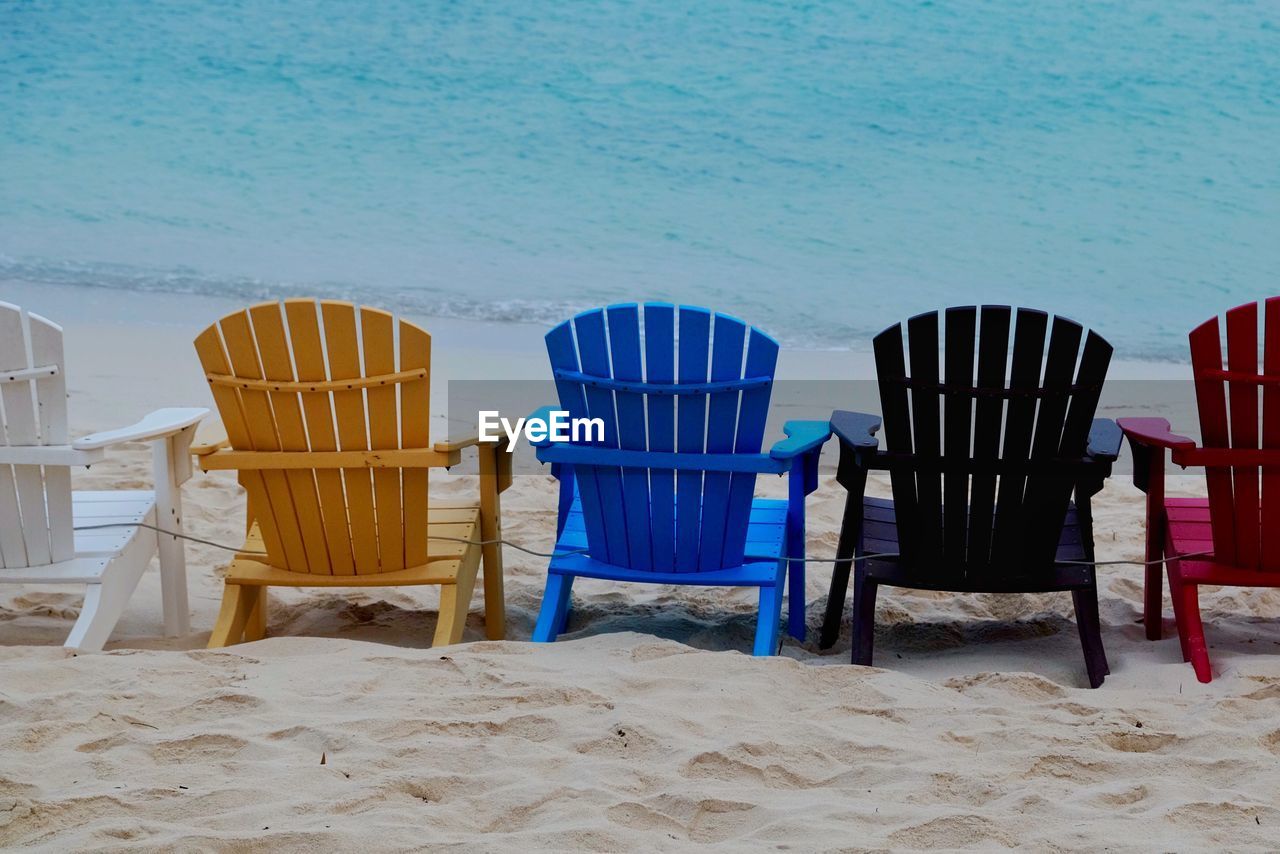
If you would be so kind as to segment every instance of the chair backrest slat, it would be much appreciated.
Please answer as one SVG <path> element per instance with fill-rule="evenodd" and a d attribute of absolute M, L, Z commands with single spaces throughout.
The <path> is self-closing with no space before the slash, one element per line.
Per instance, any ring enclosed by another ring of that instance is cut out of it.
<path fill-rule="evenodd" d="M 430 338 L 424 331 L 385 312 L 348 303 L 299 299 L 266 303 L 228 315 L 198 335 L 195 346 L 207 375 L 298 383 L 369 379 L 368 383 L 351 388 L 319 389 L 210 383 L 231 447 L 251 451 L 316 451 L 429 448 L 429 374 L 413 370 L 430 368 Z M 427 484 L 426 471 L 360 467 L 343 469 L 244 470 L 240 472 L 263 537 L 269 564 L 302 573 L 343 575 L 391 572 L 427 562 Z"/>
<path fill-rule="evenodd" d="M 623 466 L 574 465 L 590 553 L 594 559 L 639 570 L 686 572 L 711 571 L 742 564 L 755 475 L 650 465 L 652 453 L 705 454 L 760 453 L 777 348 L 775 341 L 735 319 L 699 308 L 656 303 L 619 305 L 585 312 L 550 331 L 547 343 L 562 408 L 572 417 L 594 417 L 604 421 L 604 442 L 596 444 L 626 453 Z M 770 382 L 740 382 L 765 376 Z"/>
<path fill-rule="evenodd" d="M 1261 540 L 1260 559 L 1263 568 L 1272 571 L 1280 570 L 1280 536 L 1268 533 L 1280 519 L 1280 467 L 1263 467 L 1261 481 L 1261 518 L 1264 522 Z M 1280 297 L 1266 300 L 1264 311 L 1265 324 L 1264 335 L 1263 374 L 1280 377 Z M 1269 449 L 1280 449 L 1280 385 L 1266 384 L 1262 392 L 1262 447 Z"/>
<path fill-rule="evenodd" d="M 1280 350 L 1280 297 L 1272 297 L 1263 303 L 1263 340 L 1259 348 L 1259 307 L 1256 302 L 1238 306 L 1225 313 L 1225 350 L 1227 370 L 1224 375 L 1220 320 L 1215 317 L 1191 331 L 1189 339 L 1203 447 L 1239 451 L 1280 448 Z M 1280 571 L 1280 468 L 1247 464 L 1205 467 L 1215 561 L 1252 570 Z"/>
<path fill-rule="evenodd" d="M 1007 306 L 956 307 L 941 313 L 918 314 L 904 325 L 892 326 L 874 339 L 885 438 L 902 562 L 928 566 L 942 582 L 958 575 L 972 582 L 1034 572 L 1052 565 L 1070 498 L 1079 476 L 1071 467 L 1081 463 L 1112 348 L 1092 332 L 1081 349 L 1082 328 L 1066 318 L 1054 318 L 1051 330 L 1046 313 L 1022 309 L 1015 316 Z M 1007 366 L 1010 332 L 1013 338 L 1013 361 Z M 939 382 L 939 353 L 944 357 Z"/>
<path fill-rule="evenodd" d="M 0 410 L 2 427 L 0 442 L 9 446 L 63 445 L 68 441 L 65 371 L 61 328 L 41 316 L 23 312 L 18 306 L 0 301 L 0 375 Z M 70 472 L 68 466 L 0 465 L 0 567 L 17 568 L 40 566 L 72 558 L 74 552 Z"/>

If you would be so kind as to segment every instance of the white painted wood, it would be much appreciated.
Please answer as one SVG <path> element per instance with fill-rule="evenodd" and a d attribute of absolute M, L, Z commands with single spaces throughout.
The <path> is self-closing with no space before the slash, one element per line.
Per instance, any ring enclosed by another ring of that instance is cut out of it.
<path fill-rule="evenodd" d="M 182 534 L 181 484 L 191 476 L 190 448 L 198 422 L 208 413 L 202 408 L 159 409 L 133 425 L 69 442 L 62 329 L 39 315 L 25 315 L 15 306 L 0 301 L 0 503 L 0 582 L 86 584 L 85 604 L 65 644 L 70 649 L 95 650 L 104 646 L 153 554 L 160 557 L 166 634 L 189 632 L 183 541 L 176 534 Z M 101 461 L 108 446 L 133 441 L 152 442 L 157 490 L 71 491 L 70 467 Z M 173 534 L 158 534 L 157 526 Z"/>
<path fill-rule="evenodd" d="M 181 493 L 179 475 L 179 453 L 190 471 L 189 445 L 195 429 L 192 425 L 179 436 L 186 436 L 185 442 L 174 436 L 153 443 L 153 466 L 155 474 L 155 514 L 158 526 L 165 531 L 183 532 Z M 163 610 L 166 636 L 175 637 L 190 632 L 189 612 L 186 579 L 185 553 L 182 540 L 169 534 L 158 533 L 157 538 L 162 587 Z"/>
<path fill-rule="evenodd" d="M 20 527 L 28 565 L 41 565 L 51 562 L 49 530 L 45 501 L 45 487 L 40 467 L 32 465 L 14 465 L 13 478 L 16 488 Z M 32 382 L 15 382 L 0 385 L 0 397 L 3 401 L 7 444 L 11 446 L 37 446 L 41 444 Z M 0 313 L 0 373 L 31 368 L 30 343 L 26 318 L 18 307 L 6 306 Z"/>
<path fill-rule="evenodd" d="M 208 413 L 208 409 L 197 407 L 169 408 L 153 411 L 135 424 L 114 430 L 94 433 L 71 442 L 73 448 L 79 450 L 95 450 L 126 442 L 146 441 L 163 439 L 189 427 L 194 428 Z"/>
<path fill-rule="evenodd" d="M 34 367 L 8 371 L 0 373 L 0 383 L 20 382 L 41 379 L 56 376 L 61 372 L 58 365 L 38 365 Z M 34 360 L 40 362 L 38 357 Z"/>

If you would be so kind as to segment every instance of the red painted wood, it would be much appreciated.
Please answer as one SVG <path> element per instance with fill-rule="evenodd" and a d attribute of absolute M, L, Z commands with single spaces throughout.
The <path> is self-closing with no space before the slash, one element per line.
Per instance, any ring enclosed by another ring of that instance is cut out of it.
<path fill-rule="evenodd" d="M 1257 465 L 1237 464 L 1232 469 L 1236 555 L 1236 564 L 1256 569 L 1259 564 L 1259 513 L 1260 507 L 1259 474 Z M 1228 366 L 1232 372 L 1255 372 L 1258 367 L 1258 348 L 1257 333 L 1258 319 L 1257 304 L 1251 303 L 1231 309 L 1226 316 Z M 1234 449 L 1258 449 L 1258 387 L 1251 383 L 1229 381 L 1230 416 L 1230 447 Z"/>
<path fill-rule="evenodd" d="M 1275 464 L 1262 466 L 1261 507 L 1261 565 L 1263 569 L 1280 573 L 1280 460 Z M 1280 297 L 1272 297 L 1265 302 L 1264 315 L 1265 323 L 1263 361 L 1263 374 L 1280 382 Z M 1262 391 L 1262 448 L 1280 450 L 1280 385 L 1266 384 Z"/>
<path fill-rule="evenodd" d="M 1224 384 L 1221 379 L 1206 376 L 1206 372 L 1222 370 L 1222 358 L 1218 319 L 1214 318 L 1196 328 L 1190 335 L 1190 348 L 1203 443 L 1204 448 L 1230 448 Z M 1215 552 L 1222 561 L 1233 563 L 1236 559 L 1234 504 L 1230 468 L 1211 466 L 1206 471 L 1210 507 L 1212 511 Z"/>

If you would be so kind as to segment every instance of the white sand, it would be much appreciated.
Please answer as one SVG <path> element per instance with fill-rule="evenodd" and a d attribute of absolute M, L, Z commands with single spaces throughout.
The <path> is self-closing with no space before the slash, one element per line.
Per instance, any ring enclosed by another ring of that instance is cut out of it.
<path fill-rule="evenodd" d="M 726 850 L 920 848 L 1196 849 L 1211 846 L 1265 850 L 1280 845 L 1280 592 L 1226 590 L 1203 595 L 1216 680 L 1204 687 L 1181 660 L 1170 617 L 1165 641 L 1146 642 L 1140 625 L 1141 569 L 1102 569 L 1102 616 L 1112 674 L 1101 690 L 1089 691 L 1067 595 L 977 596 L 881 591 L 876 669 L 848 666 L 848 631 L 829 655 L 788 640 L 779 659 L 749 658 L 755 602 L 749 591 L 578 583 L 571 631 L 557 645 L 526 644 L 541 594 L 544 561 L 507 550 L 509 642 L 485 643 L 477 605 L 462 646 L 428 650 L 437 606 L 434 588 L 283 592 L 274 596 L 270 639 L 217 652 L 202 651 L 217 608 L 224 552 L 194 544 L 187 549 L 195 635 L 161 639 L 158 574 L 149 571 L 105 654 L 67 657 L 59 647 L 80 605 L 75 589 L 0 586 L 0 844 L 69 848 L 380 850 L 457 844 L 475 850 L 677 850 L 712 842 Z M 197 328 L 223 310 L 217 302 L 169 297 L 158 316 L 50 292 L 3 295 L 60 319 L 67 327 L 73 426 L 79 433 L 127 422 L 154 406 L 202 403 L 207 397 L 189 342 Z M 437 378 L 542 369 L 537 330 L 427 322 L 435 335 Z M 197 475 L 185 490 L 190 532 L 232 544 L 243 526 L 243 496 L 227 476 Z M 1141 499 L 1126 476 L 1117 476 L 1099 498 L 1096 523 L 1100 559 L 1134 557 L 1142 552 Z M 506 536 L 536 548 L 552 543 L 555 492 L 550 478 L 531 474 L 503 495 Z M 809 505 L 811 554 L 833 553 L 844 495 L 828 473 Z M 148 482 L 148 456 L 139 446 L 76 478 L 79 485 L 137 487 Z M 812 564 L 806 597 L 811 634 L 821 620 L 830 569 Z M 470 494 L 472 478 L 440 473 L 434 494 Z M 838 367 L 858 357 L 796 357 Z M 783 482 L 769 478 L 760 491 L 776 494 Z M 496 354 L 475 344 L 504 341 Z"/>

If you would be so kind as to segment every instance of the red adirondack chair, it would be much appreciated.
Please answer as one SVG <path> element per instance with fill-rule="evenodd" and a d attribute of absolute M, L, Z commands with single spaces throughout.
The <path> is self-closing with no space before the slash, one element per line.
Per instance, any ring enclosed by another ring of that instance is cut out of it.
<path fill-rule="evenodd" d="M 1190 333 L 1190 349 L 1202 437 L 1201 448 L 1190 438 L 1172 433 L 1168 420 L 1158 418 L 1126 418 L 1117 420 L 1133 447 L 1135 484 L 1147 495 L 1147 561 L 1165 561 L 1184 660 L 1191 662 L 1200 682 L 1211 682 L 1211 669 L 1198 602 L 1200 585 L 1280 587 L 1280 296 L 1264 303 L 1265 340 L 1259 369 L 1258 305 L 1250 302 L 1226 313 L 1227 366 L 1224 370 L 1218 318 L 1211 318 Z M 1205 468 L 1208 498 L 1165 498 L 1164 491 L 1165 450 L 1176 465 Z M 1159 563 L 1146 567 L 1144 616 L 1147 638 L 1155 640 L 1161 637 L 1162 587 Z"/>

